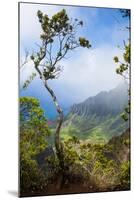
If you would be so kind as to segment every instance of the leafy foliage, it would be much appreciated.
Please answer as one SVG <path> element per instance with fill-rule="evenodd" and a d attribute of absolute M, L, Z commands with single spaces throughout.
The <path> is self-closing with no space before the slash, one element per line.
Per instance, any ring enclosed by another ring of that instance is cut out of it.
<path fill-rule="evenodd" d="M 40 37 L 41 41 L 41 45 L 39 45 L 39 49 L 38 52 L 31 55 L 31 60 L 33 61 L 35 69 L 39 75 L 41 80 L 43 81 L 44 86 L 47 90 L 51 96 L 56 108 L 57 114 L 58 112 L 59 118 L 57 124 L 57 128 L 55 131 L 55 145 L 57 157 L 59 160 L 60 167 L 61 171 L 61 174 L 64 170 L 64 166 L 63 159 L 62 145 L 60 137 L 60 132 L 61 126 L 63 122 L 63 112 L 57 100 L 56 96 L 54 92 L 49 86 L 47 81 L 51 79 L 55 79 L 59 77 L 61 70 L 62 72 L 62 67 L 58 64 L 61 60 L 65 58 L 69 51 L 70 52 L 79 47 L 88 48 L 92 47 L 91 46 L 88 40 L 82 37 L 78 38 L 77 35 L 78 28 L 83 26 L 83 21 L 69 19 L 65 9 L 64 9 L 59 12 L 53 15 L 50 19 L 48 15 L 47 15 L 38 10 L 37 15 L 39 22 L 41 26 L 41 31 Z"/>
<path fill-rule="evenodd" d="M 93 187 L 97 190 L 104 191 L 118 189 L 116 190 L 123 189 L 128 189 L 130 184 L 130 167 L 128 158 L 125 157 L 123 153 L 122 153 L 124 148 L 129 149 L 129 141 L 128 143 L 129 138 L 128 131 L 122 135 L 112 139 L 109 143 L 105 144 L 92 144 L 87 141 L 79 141 L 78 138 L 74 137 L 64 141 L 65 164 L 68 166 L 68 176 L 71 177 L 77 174 L 81 177 L 81 181 L 86 182 L 86 183 L 89 187 Z"/>
<path fill-rule="evenodd" d="M 90 187 L 91 191 L 101 191 L 125 189 L 129 189 L 130 183 L 130 168 L 128 155 L 124 157 L 121 152 L 128 151 L 130 143 L 128 136 L 124 135 L 120 136 L 117 138 L 113 138 L 107 143 L 99 144 L 92 144 L 88 141 L 81 141 L 74 135 L 63 141 L 62 145 L 63 155 L 62 160 L 60 160 L 57 152 L 57 156 L 47 156 L 47 164 L 45 163 L 42 168 L 36 161 L 38 155 L 48 148 L 47 139 L 50 134 L 50 131 L 43 111 L 40 107 L 39 101 L 37 99 L 30 97 L 21 97 L 20 100 L 20 178 L 21 194 L 26 195 L 29 191 L 33 194 L 45 194 L 50 193 L 45 189 L 54 186 L 54 193 L 57 189 L 56 187 L 59 181 L 62 183 L 63 190 L 71 184 L 87 185 L 87 190 L 88 192 Z M 78 28 L 83 26 L 83 21 L 69 19 L 65 9 L 64 9 L 49 18 L 47 14 L 44 14 L 40 11 L 37 12 L 38 19 L 41 26 L 42 32 L 40 36 L 41 44 L 38 52 L 31 55 L 31 59 L 33 62 L 36 70 L 43 81 L 44 85 L 48 90 L 52 97 L 58 112 L 61 116 L 62 111 L 56 100 L 54 93 L 48 86 L 46 80 L 58 78 L 62 68 L 58 65 L 59 61 L 63 59 L 69 51 L 71 51 L 79 47 L 90 48 L 91 46 L 88 40 L 82 37 L 77 38 L 77 33 Z M 114 58 L 115 62 L 120 64 L 117 71 L 121 76 L 129 69 L 130 61 L 129 54 L 130 56 L 130 47 L 126 45 L 124 55 L 123 53 L 124 63 L 120 63 L 118 57 Z M 34 73 L 24 85 L 25 89 L 34 78 Z M 99 135 L 100 126 L 97 130 L 93 130 L 98 138 Z M 60 161 L 62 161 L 64 166 L 61 172 L 61 169 Z M 45 158 L 43 157 L 41 162 L 45 162 Z M 46 171 L 49 171 L 48 176 L 46 176 Z M 129 112 L 129 108 L 126 108 L 126 112 Z M 59 121 L 61 125 L 63 121 Z M 60 133 L 60 125 L 58 128 Z M 75 132 L 73 128 L 72 133 Z M 62 181 L 60 180 L 62 176 Z"/>
<path fill-rule="evenodd" d="M 126 185 L 129 190 L 130 184 L 130 163 L 131 162 L 127 161 L 121 164 L 120 179 L 120 184 L 122 187 L 126 187 Z"/>
<path fill-rule="evenodd" d="M 32 75 L 30 75 L 29 79 L 25 81 L 23 85 L 23 89 L 26 89 L 36 76 L 36 73 L 32 73 Z"/>
<path fill-rule="evenodd" d="M 35 193 L 36 191 L 36 193 L 41 191 L 45 191 L 46 189 L 47 182 L 45 177 L 42 171 L 39 169 L 36 161 L 31 159 L 30 157 L 25 155 L 25 158 L 23 155 L 23 159 L 21 156 L 20 163 L 20 194 L 23 196 L 30 194 L 31 195 Z"/>
<path fill-rule="evenodd" d="M 36 191 L 41 190 L 45 187 L 44 182 L 45 184 L 45 179 L 44 175 L 40 169 L 38 167 L 35 157 L 38 154 L 47 147 L 47 138 L 50 134 L 50 131 L 47 125 L 46 119 L 44 116 L 44 112 L 40 107 L 39 101 L 36 99 L 32 97 L 21 97 L 20 100 L 20 178 L 21 192 L 25 193 L 31 190 L 32 192 Z"/>
<path fill-rule="evenodd" d="M 80 36 L 79 41 L 81 46 L 84 47 L 90 48 L 92 46 L 88 43 L 90 42 L 84 38 L 81 38 Z"/>
<path fill-rule="evenodd" d="M 114 58 L 115 63 L 118 63 L 119 65 L 116 70 L 116 73 L 120 75 L 126 80 L 129 82 L 129 78 L 130 64 L 130 52 L 131 46 L 130 48 L 130 43 L 126 44 L 128 45 L 125 44 L 125 47 L 123 55 L 124 62 L 121 62 L 117 56 L 115 57 Z M 128 99 L 128 103 L 123 112 L 121 115 L 122 118 L 126 121 L 128 121 L 130 113 L 130 99 Z M 130 97 L 130 90 L 128 90 L 128 93 Z"/>
<path fill-rule="evenodd" d="M 116 55 L 114 58 L 114 62 L 118 64 L 118 67 L 116 69 L 116 73 L 120 75 L 129 83 L 130 76 L 129 72 L 130 73 L 131 51 L 130 39 L 129 42 L 126 44 L 124 40 L 124 50 L 123 57 L 123 61 L 122 63 Z M 123 121 L 127 121 L 129 120 L 130 110 L 130 98 L 128 99 L 128 103 L 124 110 L 124 111 L 121 115 L 121 117 L 125 120 Z M 120 11 L 122 15 L 122 17 L 129 18 L 130 21 L 130 14 L 131 14 L 129 9 L 120 9 Z M 130 88 L 128 91 L 129 97 L 130 97 Z M 128 27 L 125 28 L 129 30 L 130 30 L 130 26 Z"/>
<path fill-rule="evenodd" d="M 127 132 L 115 138 L 112 138 L 108 143 L 104 144 L 92 144 L 87 140 L 80 140 L 75 136 L 70 137 L 70 138 L 63 141 L 64 165 L 64 179 L 62 182 L 62 187 L 68 188 L 72 184 L 80 184 L 81 186 L 86 185 L 86 191 L 90 191 L 87 189 L 91 187 L 91 191 L 105 191 L 112 190 L 129 189 L 130 185 L 130 168 L 128 156 L 124 155 L 124 150 L 127 152 L 130 147 L 129 133 Z M 48 165 L 46 165 L 42 168 L 39 167 L 35 158 L 37 154 L 38 154 L 47 147 L 47 136 L 51 133 L 47 125 L 43 110 L 40 107 L 39 102 L 37 99 L 30 97 L 21 97 L 20 100 L 20 162 L 21 194 L 24 196 L 30 193 L 30 195 L 39 193 L 40 194 L 47 194 L 47 188 L 56 187 L 53 185 L 57 184 L 61 177 L 60 170 L 59 160 L 55 157 L 48 156 L 47 161 Z M 47 176 L 46 175 L 47 170 L 49 172 Z"/>
<path fill-rule="evenodd" d="M 130 44 L 129 42 L 126 46 L 125 44 L 125 47 L 123 55 L 124 62 L 123 64 L 120 60 L 119 62 L 119 59 L 116 55 L 114 58 L 115 63 L 119 63 L 119 66 L 116 70 L 117 74 L 119 74 L 125 78 L 126 79 L 130 78 L 127 76 L 129 76 L 130 62 Z"/>
<path fill-rule="evenodd" d="M 59 12 L 53 15 L 50 19 L 48 15 L 47 15 L 38 10 L 37 14 L 39 22 L 41 25 L 42 32 L 40 36 L 40 37 L 42 44 L 38 52 L 31 55 L 31 60 L 33 60 L 36 69 L 40 75 L 40 76 L 45 78 L 45 80 L 58 78 L 62 69 L 61 66 L 57 65 L 59 61 L 65 58 L 66 54 L 70 51 L 74 50 L 75 48 L 82 47 L 90 48 L 92 46 L 91 45 L 88 40 L 82 37 L 77 38 L 76 35 L 78 28 L 83 26 L 83 21 L 79 21 L 78 19 L 73 20 L 69 18 L 67 14 L 65 9 L 64 9 Z M 43 66 L 43 70 L 39 70 L 39 65 Z"/>

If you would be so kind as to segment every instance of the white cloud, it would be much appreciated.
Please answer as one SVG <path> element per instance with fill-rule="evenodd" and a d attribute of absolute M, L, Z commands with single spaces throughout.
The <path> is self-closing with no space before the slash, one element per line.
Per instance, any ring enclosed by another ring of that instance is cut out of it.
<path fill-rule="evenodd" d="M 105 46 L 107 45 L 96 48 L 97 49 L 87 50 L 83 49 L 73 53 L 69 59 L 65 60 L 63 60 L 60 64 L 64 67 L 58 80 L 54 80 L 50 82 L 50 83 L 55 90 L 59 90 L 57 92 L 61 98 L 64 96 L 64 98 L 72 99 L 76 102 L 81 101 L 89 97 L 90 96 L 94 95 L 103 90 L 107 90 L 111 89 L 115 87 L 119 84 L 122 79 L 119 75 L 116 74 L 115 70 L 117 66 L 113 60 L 114 55 L 115 56 L 122 57 L 122 51 L 115 47 L 115 48 L 108 46 Z M 35 70 L 32 62 L 28 62 L 24 67 L 20 73 L 20 84 L 24 83 L 25 80 L 30 76 L 32 72 L 35 72 Z"/>
<path fill-rule="evenodd" d="M 72 59 L 65 61 L 62 63 L 64 66 L 64 70 L 61 75 L 59 79 L 59 85 L 61 85 L 61 90 L 65 91 L 64 90 L 64 88 L 67 88 L 66 93 L 71 96 L 72 96 L 78 101 L 84 100 L 86 98 L 92 95 L 96 95 L 99 91 L 112 89 L 112 88 L 116 87 L 122 79 L 119 75 L 116 74 L 115 70 L 117 66 L 116 65 L 113 60 L 113 57 L 117 55 L 117 56 L 121 57 L 121 52 L 119 52 L 119 49 L 110 47 L 111 46 L 103 46 L 92 50 L 86 51 L 82 51 L 76 59 Z"/>
<path fill-rule="evenodd" d="M 104 45 L 94 49 L 88 51 L 83 49 L 78 50 L 72 54 L 70 58 L 59 63 L 64 66 L 64 70 L 59 78 L 59 80 L 55 80 L 51 81 L 52 86 L 56 91 L 61 98 L 63 97 L 69 100 L 70 99 L 75 102 L 82 101 L 90 96 L 94 95 L 103 90 L 108 90 L 113 88 L 123 79 L 115 73 L 116 65 L 113 60 L 114 55 L 121 57 L 122 51 L 115 47 L 108 45 L 106 45 L 104 40 Z M 21 38 L 21 55 L 24 56 L 23 49 L 29 45 L 30 48 L 32 48 L 31 42 L 38 41 L 40 30 L 40 25 L 36 16 L 37 10 L 40 10 L 50 15 L 50 16 L 59 11 L 64 6 L 54 6 L 34 4 L 21 4 L 21 10 L 20 14 L 21 22 L 20 26 Z M 24 83 L 25 80 L 30 76 L 33 71 L 34 73 L 34 68 L 32 62 L 29 62 L 24 68 L 21 72 L 20 77 L 20 84 Z M 84 12 L 80 14 L 79 9 L 72 8 L 70 9 L 66 7 L 68 13 L 73 17 L 81 17 L 86 20 L 86 15 L 84 15 Z M 94 19 L 98 13 L 94 10 L 88 14 L 92 17 L 88 17 L 88 23 Z M 112 40 L 114 40 L 119 35 L 113 28 L 113 32 L 111 32 Z"/>

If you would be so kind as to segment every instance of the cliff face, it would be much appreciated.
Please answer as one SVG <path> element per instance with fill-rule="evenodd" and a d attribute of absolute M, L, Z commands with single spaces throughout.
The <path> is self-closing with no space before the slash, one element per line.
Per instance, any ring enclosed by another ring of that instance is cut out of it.
<path fill-rule="evenodd" d="M 122 84 L 120 85 L 114 89 L 109 91 L 110 92 L 103 91 L 93 97 L 90 97 L 83 102 L 79 104 L 76 104 L 72 106 L 71 111 L 72 114 L 76 114 L 84 117 L 88 117 L 91 115 L 95 114 L 98 116 L 102 116 L 111 114 L 112 115 L 116 115 L 120 113 L 123 109 L 127 102 L 128 97 L 127 90 L 127 86 L 124 84 Z"/>
<path fill-rule="evenodd" d="M 123 121 L 123 120 L 120 115 L 124 109 L 124 108 L 127 104 L 128 98 L 127 85 L 123 84 L 118 85 L 115 89 L 108 91 L 110 92 L 103 91 L 96 95 L 97 96 L 90 97 L 81 103 L 77 104 L 75 104 L 71 107 L 70 112 L 66 118 L 65 122 L 64 120 L 63 129 L 62 127 L 63 132 L 67 130 L 73 134 L 81 138 L 81 136 L 87 139 L 87 138 L 95 136 L 100 138 L 104 138 L 108 139 L 108 140 L 114 136 L 119 135 L 125 130 L 127 129 L 129 125 Z"/>

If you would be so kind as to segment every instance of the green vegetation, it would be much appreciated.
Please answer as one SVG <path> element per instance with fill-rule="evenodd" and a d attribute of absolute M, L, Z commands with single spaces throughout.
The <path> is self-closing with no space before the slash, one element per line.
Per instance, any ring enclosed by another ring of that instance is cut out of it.
<path fill-rule="evenodd" d="M 122 131 L 126 129 L 128 125 L 120 118 L 120 115 L 116 116 L 114 116 L 110 115 L 103 119 L 102 117 L 100 120 L 100 118 L 94 115 L 93 115 L 89 118 L 85 118 L 82 116 L 75 115 L 69 114 L 69 115 L 63 124 L 63 126 L 61 130 L 61 135 L 62 139 L 68 139 L 68 137 L 73 136 L 73 135 L 77 137 L 81 140 L 88 140 L 92 143 L 105 143 L 109 141 L 112 137 L 116 135 L 120 135 L 122 132 Z"/>
<path fill-rule="evenodd" d="M 50 134 L 50 131 L 47 125 L 46 119 L 44 116 L 44 112 L 40 107 L 39 102 L 37 99 L 30 97 L 21 97 L 20 100 L 20 185 L 21 193 L 25 193 L 30 191 L 34 193 L 36 190 L 36 192 L 42 190 L 44 187 L 45 178 L 43 173 L 39 168 L 35 159 L 35 156 L 38 154 L 47 147 L 47 138 Z"/>
<path fill-rule="evenodd" d="M 125 44 L 123 56 L 123 62 L 120 61 L 118 57 L 114 57 L 115 64 L 116 62 L 118 65 L 117 70 L 116 68 L 116 73 L 122 76 L 125 80 L 129 82 L 129 78 L 130 64 L 130 52 L 131 48 L 130 43 L 129 41 L 128 44 Z M 122 118 L 126 121 L 128 121 L 130 113 L 130 98 L 128 99 L 128 103 L 125 108 L 121 115 Z M 130 96 L 130 89 L 128 89 L 128 90 L 129 98 Z"/>
<path fill-rule="evenodd" d="M 42 13 L 39 9 L 37 13 L 38 20 L 41 26 L 41 30 L 40 39 L 41 45 L 39 45 L 39 48 L 36 53 L 32 53 L 30 57 L 33 62 L 35 70 L 39 76 L 40 80 L 43 82 L 44 88 L 45 89 L 47 90 L 51 97 L 56 109 L 58 115 L 57 126 L 55 132 L 55 146 L 57 157 L 59 161 L 61 172 L 64 171 L 63 154 L 62 144 L 60 134 L 61 126 L 63 122 L 64 117 L 62 108 L 60 106 L 55 93 L 51 87 L 49 85 L 48 80 L 57 79 L 61 73 L 62 69 L 60 65 L 60 61 L 64 59 L 69 54 L 67 53 L 72 52 L 79 47 L 86 48 L 90 49 L 91 45 L 87 39 L 83 37 L 79 37 L 77 36 L 78 28 L 82 27 L 83 25 L 83 21 L 79 21 L 78 19 L 69 19 L 65 9 L 62 9 L 61 11 L 55 14 L 51 17 L 50 17 L 46 14 Z M 27 81 L 23 87 L 24 88 L 26 88 L 31 81 L 36 76 L 32 76 L 31 75 L 30 80 Z"/>
<path fill-rule="evenodd" d="M 129 131 L 126 131 L 123 135 L 112 139 L 111 141 L 106 144 L 92 144 L 87 141 L 83 142 L 84 141 L 80 141 L 75 137 L 73 137 L 69 139 L 64 142 L 65 146 L 65 156 L 66 164 L 69 164 L 70 168 L 70 172 L 67 172 L 71 175 L 74 174 L 81 173 L 82 178 L 83 178 L 90 189 L 91 185 L 96 190 L 103 191 L 112 190 L 129 189 L 130 181 L 130 175 L 129 170 L 130 172 L 129 158 L 128 158 L 123 154 L 123 150 L 124 148 L 129 149 Z M 129 157 L 129 151 L 127 155 Z M 116 139 L 116 144 L 115 142 Z"/>
<path fill-rule="evenodd" d="M 129 85 L 128 93 L 129 97 L 128 99 L 128 103 L 125 108 L 121 115 L 121 117 L 125 120 L 123 121 L 127 121 L 129 120 L 130 112 L 130 76 L 129 71 L 130 73 L 131 57 L 131 50 L 130 37 L 126 43 L 124 40 L 124 52 L 122 56 L 123 57 L 123 61 L 119 61 L 121 60 L 116 56 L 114 58 L 115 63 L 119 64 L 118 65 L 118 67 L 116 69 L 116 73 L 122 76 Z M 122 11 L 121 9 L 122 17 L 129 18 L 130 21 L 130 10 L 127 10 L 123 9 Z M 130 27 L 126 27 L 126 30 L 130 30 Z"/>
<path fill-rule="evenodd" d="M 46 118 L 38 100 L 32 97 L 21 97 L 20 100 L 20 196 L 32 196 L 41 195 L 58 194 L 103 191 L 130 190 L 130 131 L 128 128 L 128 123 L 120 123 L 120 107 L 122 108 L 123 104 L 120 106 L 120 101 L 113 102 L 113 95 L 118 101 L 117 94 L 112 91 L 112 95 L 108 96 L 106 92 L 102 92 L 93 104 L 87 104 L 94 101 L 92 97 L 86 105 L 93 109 L 85 109 L 84 105 L 78 105 L 79 109 L 77 114 L 74 112 L 68 114 L 63 124 L 63 112 L 59 105 L 55 94 L 52 89 L 48 86 L 48 80 L 57 78 L 61 72 L 61 68 L 57 64 L 68 52 L 73 50 L 78 47 L 83 47 L 90 48 L 91 46 L 88 40 L 82 37 L 77 38 L 77 31 L 76 27 L 83 26 L 83 22 L 76 19 L 73 21 L 69 19 L 65 10 L 63 10 L 54 15 L 50 18 L 45 14 L 40 11 L 37 12 L 38 19 L 41 26 L 42 32 L 40 36 L 42 46 L 39 48 L 38 52 L 31 55 L 31 59 L 37 72 L 45 87 L 50 94 L 55 105 L 59 116 L 56 128 L 49 128 Z M 128 69 L 126 64 L 130 64 L 130 47 L 126 44 L 124 56 L 125 64 L 122 63 L 116 72 L 122 75 Z M 59 37 L 59 48 L 54 56 L 51 52 L 56 40 L 56 45 Z M 28 79 L 22 88 L 26 89 L 35 76 L 33 73 L 29 80 Z M 117 64 L 120 62 L 118 57 L 113 58 Z M 129 107 L 124 110 L 129 114 Z M 113 105 L 114 109 L 110 110 Z"/>
<path fill-rule="evenodd" d="M 75 128 L 66 130 L 66 133 L 62 139 L 64 160 L 64 171 L 61 175 L 60 165 L 61 166 L 53 148 L 53 153 L 48 152 L 49 147 L 48 143 L 50 136 L 54 135 L 54 131 L 50 131 L 43 111 L 40 107 L 39 101 L 37 99 L 30 97 L 21 97 L 20 100 L 20 176 L 21 196 L 33 196 L 37 194 L 41 195 L 43 194 L 62 193 L 62 190 L 68 192 L 71 190 L 68 188 L 73 188 L 78 187 L 80 192 L 100 191 L 125 190 L 130 189 L 130 166 L 129 161 L 130 153 L 129 155 L 130 144 L 129 129 L 120 136 L 113 137 L 108 143 L 104 138 L 103 142 L 101 131 L 99 128 L 91 130 L 95 133 L 90 135 L 88 139 L 80 140 L 72 133 L 76 132 Z M 41 154 L 43 157 L 39 158 Z M 50 144 L 54 146 L 54 143 Z"/>

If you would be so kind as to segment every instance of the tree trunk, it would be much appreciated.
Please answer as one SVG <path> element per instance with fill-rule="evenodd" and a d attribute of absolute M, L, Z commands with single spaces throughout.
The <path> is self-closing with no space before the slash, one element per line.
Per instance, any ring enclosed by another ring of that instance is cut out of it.
<path fill-rule="evenodd" d="M 48 80 L 43 80 L 44 85 L 50 94 L 56 107 L 57 112 L 59 116 L 58 115 L 58 119 L 55 135 L 55 142 L 56 154 L 58 158 L 60 167 L 60 171 L 64 171 L 64 163 L 63 148 L 60 138 L 60 133 L 61 127 L 63 120 L 63 111 L 60 107 L 56 97 L 52 89 L 48 86 L 47 81 Z"/>

